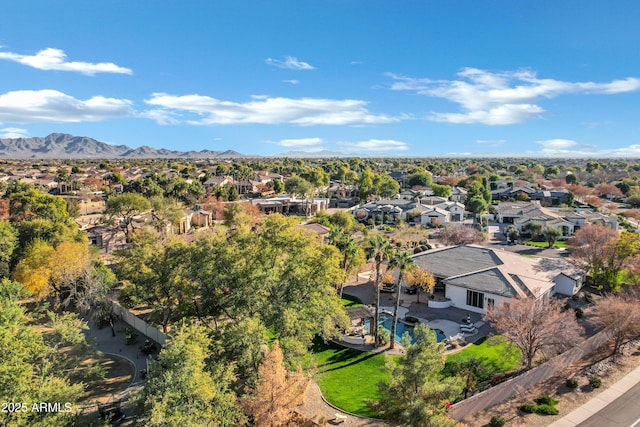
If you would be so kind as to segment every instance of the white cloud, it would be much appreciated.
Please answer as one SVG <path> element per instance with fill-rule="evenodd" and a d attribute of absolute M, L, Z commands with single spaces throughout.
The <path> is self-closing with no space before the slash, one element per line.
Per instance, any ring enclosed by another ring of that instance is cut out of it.
<path fill-rule="evenodd" d="M 269 65 L 274 66 L 280 68 L 298 70 L 312 70 L 316 68 L 306 62 L 300 61 L 296 57 L 287 56 L 284 61 L 272 58 L 268 58 L 264 61 Z"/>
<path fill-rule="evenodd" d="M 543 146 L 543 150 L 546 149 L 558 150 L 559 149 L 567 149 L 578 146 L 580 144 L 574 140 L 562 139 L 551 139 L 549 140 L 536 141 L 536 144 Z"/>
<path fill-rule="evenodd" d="M 80 100 L 55 90 L 44 90 L 34 91 L 27 90 L 8 92 L 0 95 L 0 123 L 65 122 L 99 121 L 114 118 L 133 116 L 134 112 L 130 101 L 125 99 L 106 98 L 101 96 L 97 96 L 84 100 Z"/>
<path fill-rule="evenodd" d="M 370 139 L 366 141 L 354 142 L 340 142 L 337 144 L 348 148 L 350 151 L 364 151 L 387 152 L 398 150 L 407 150 L 411 147 L 406 143 L 401 141 L 389 140 Z"/>
<path fill-rule="evenodd" d="M 313 137 L 315 138 L 284 139 L 280 140 L 275 144 L 285 147 L 316 147 L 321 146 L 324 142 L 322 138 Z"/>
<path fill-rule="evenodd" d="M 180 113 L 196 115 L 198 119 L 188 119 L 186 123 L 198 125 L 233 124 L 281 124 L 285 123 L 303 125 L 349 125 L 383 123 L 398 122 L 401 118 L 372 114 L 366 108 L 367 102 L 360 100 L 341 100 L 313 98 L 252 97 L 251 102 L 241 103 L 221 100 L 197 94 L 178 96 L 162 93 L 154 93 L 145 103 L 171 111 L 176 115 Z"/>
<path fill-rule="evenodd" d="M 28 132 L 26 129 L 9 127 L 10 128 L 6 128 L 0 129 L 0 138 L 10 139 L 21 138 L 27 138 L 28 136 Z"/>
<path fill-rule="evenodd" d="M 63 50 L 51 48 L 47 48 L 34 55 L 24 55 L 8 52 L 0 52 L 0 59 L 4 59 L 14 61 L 41 70 L 53 70 L 77 72 L 88 75 L 93 75 L 97 73 L 106 73 L 133 74 L 132 69 L 121 67 L 113 63 L 66 62 L 66 55 Z"/>
<path fill-rule="evenodd" d="M 615 94 L 640 90 L 640 78 L 628 78 L 604 83 L 586 82 L 567 82 L 550 79 L 539 79 L 535 72 L 529 70 L 509 71 L 495 73 L 474 68 L 464 68 L 456 75 L 460 78 L 456 80 L 434 80 L 426 78 L 414 78 L 390 73 L 386 74 L 394 80 L 391 89 L 411 91 L 424 95 L 446 99 L 459 105 L 464 112 L 458 113 L 431 113 L 430 120 L 460 124 L 480 123 L 490 125 L 502 125 L 513 124 L 540 117 L 546 111 L 536 103 L 545 98 L 552 98 L 566 94 Z"/>
<path fill-rule="evenodd" d="M 288 83 L 294 85 L 295 85 L 299 84 L 299 80 L 293 79 L 289 79 L 287 80 L 283 80 L 283 82 Z"/>

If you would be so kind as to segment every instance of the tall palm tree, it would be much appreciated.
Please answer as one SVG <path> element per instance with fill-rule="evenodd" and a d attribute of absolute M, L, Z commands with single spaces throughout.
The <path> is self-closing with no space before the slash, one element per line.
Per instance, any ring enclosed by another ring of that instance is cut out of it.
<path fill-rule="evenodd" d="M 375 345 L 378 346 L 380 342 L 378 330 L 380 297 L 380 280 L 382 276 L 381 267 L 383 262 L 389 260 L 392 254 L 392 247 L 386 238 L 380 234 L 376 234 L 368 238 L 365 253 L 368 260 L 373 260 L 375 267 L 374 287 L 376 292 L 376 301 L 375 310 L 374 329 Z"/>
<path fill-rule="evenodd" d="M 396 287 L 395 303 L 390 340 L 390 349 L 395 348 L 395 337 L 397 325 L 397 318 L 399 306 L 400 295 L 402 279 L 405 272 L 414 266 L 414 261 L 407 250 L 395 249 L 389 263 L 389 270 L 398 269 L 399 271 Z"/>
<path fill-rule="evenodd" d="M 345 273 L 345 279 L 352 269 L 358 265 L 362 265 L 363 259 L 361 253 L 362 250 L 353 237 L 348 234 L 340 227 L 335 227 L 330 230 L 328 243 L 338 248 L 342 256 L 341 267 Z M 342 298 L 344 284 L 344 280 L 340 285 L 339 290 L 339 297 Z"/>

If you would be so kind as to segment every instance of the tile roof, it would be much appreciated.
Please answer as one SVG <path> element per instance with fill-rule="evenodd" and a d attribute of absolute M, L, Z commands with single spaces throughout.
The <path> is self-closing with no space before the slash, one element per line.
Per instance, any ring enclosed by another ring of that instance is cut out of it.
<path fill-rule="evenodd" d="M 580 274 L 573 265 L 562 259 L 538 258 L 529 258 L 510 252 L 473 245 L 461 245 L 423 252 L 413 256 L 414 262 L 422 269 L 431 272 L 434 276 L 445 278 L 445 283 L 464 287 L 484 292 L 511 297 L 520 296 L 529 296 L 538 297 L 548 292 L 555 284 L 554 280 L 558 275 L 563 274 L 571 278 L 579 278 Z"/>

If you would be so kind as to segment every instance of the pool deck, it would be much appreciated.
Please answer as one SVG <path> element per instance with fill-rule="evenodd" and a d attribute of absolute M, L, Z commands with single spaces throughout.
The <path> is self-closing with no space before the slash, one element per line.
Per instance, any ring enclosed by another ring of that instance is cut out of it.
<path fill-rule="evenodd" d="M 420 303 L 416 294 L 410 295 L 402 293 L 398 314 L 399 320 L 408 315 L 418 318 L 423 323 L 427 324 L 434 329 L 441 329 L 447 338 L 454 337 L 461 333 L 459 325 L 465 324 L 468 316 L 477 329 L 475 333 L 464 333 L 464 337 L 467 342 L 474 342 L 481 338 L 488 336 L 491 332 L 490 326 L 481 320 L 483 315 L 454 307 L 444 308 L 430 308 L 427 303 L 429 297 L 424 292 L 419 295 Z M 345 284 L 344 293 L 359 298 L 366 306 L 375 303 L 375 292 L 371 281 L 360 278 L 356 281 L 352 281 Z M 393 313 L 394 293 L 380 293 L 380 309 Z"/>

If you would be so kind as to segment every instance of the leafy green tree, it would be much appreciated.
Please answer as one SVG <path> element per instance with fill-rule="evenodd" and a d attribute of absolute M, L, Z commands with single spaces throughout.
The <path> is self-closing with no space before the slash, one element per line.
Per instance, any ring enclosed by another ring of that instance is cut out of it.
<path fill-rule="evenodd" d="M 270 186 L 276 194 L 279 194 L 283 192 L 285 187 L 283 182 L 281 180 L 273 178 L 269 183 Z"/>
<path fill-rule="evenodd" d="M 578 183 L 578 180 L 576 175 L 572 173 L 567 173 L 565 177 L 565 181 L 567 185 L 573 185 Z"/>
<path fill-rule="evenodd" d="M 76 225 L 70 221 L 58 222 L 40 218 L 20 221 L 16 226 L 18 233 L 18 245 L 14 252 L 14 259 L 20 259 L 23 255 L 28 245 L 35 240 L 42 240 L 54 246 L 66 241 L 86 241 L 86 233 L 80 231 Z"/>
<path fill-rule="evenodd" d="M 506 234 L 508 240 L 512 242 L 516 242 L 519 239 L 520 235 L 518 228 L 511 224 L 507 227 Z"/>
<path fill-rule="evenodd" d="M 361 201 L 366 201 L 368 196 L 374 193 L 374 174 L 369 167 L 362 171 L 359 181 L 359 191 Z"/>
<path fill-rule="evenodd" d="M 477 215 L 482 213 L 486 211 L 487 205 L 485 200 L 481 197 L 474 197 L 467 200 L 467 209 L 475 214 L 474 217 L 474 222 Z"/>
<path fill-rule="evenodd" d="M 228 201 L 234 201 L 238 200 L 240 196 L 236 187 L 235 186 L 231 186 L 229 189 L 227 197 Z"/>
<path fill-rule="evenodd" d="M 405 355 L 399 357 L 397 363 L 391 360 L 387 362 L 386 369 L 389 373 L 389 382 L 378 384 L 382 397 L 379 402 L 373 404 L 374 408 L 381 417 L 406 425 L 418 427 L 444 427 L 457 425 L 457 421 L 450 419 L 447 413 L 447 406 L 449 402 L 455 399 L 460 395 L 463 388 L 463 381 L 458 377 L 444 377 L 443 372 L 445 359 L 443 356 L 444 348 L 442 344 L 437 343 L 435 333 L 425 325 L 417 325 L 414 330 L 416 340 L 415 344 L 411 344 L 406 334 L 403 343 L 406 349 Z"/>
<path fill-rule="evenodd" d="M 542 233 L 543 226 L 541 223 L 534 221 L 529 221 L 522 226 L 523 232 L 528 232 L 530 235 L 532 240 L 537 241 L 543 237 L 544 237 Z"/>
<path fill-rule="evenodd" d="M 411 174 L 407 178 L 407 183 L 410 187 L 417 186 L 428 187 L 432 185 L 432 174 L 426 170 L 422 170 Z"/>
<path fill-rule="evenodd" d="M 447 198 L 447 199 L 451 196 L 452 188 L 452 187 L 448 185 L 432 184 L 431 187 L 435 196 Z"/>
<path fill-rule="evenodd" d="M 273 214 L 263 218 L 252 230 L 247 227 L 240 227 L 227 233 L 215 229 L 203 235 L 194 242 L 189 271 L 189 276 L 196 284 L 200 297 L 198 304 L 202 316 L 207 316 L 218 323 L 229 319 L 238 322 L 247 317 L 259 316 L 262 321 L 278 338 L 288 360 L 304 355 L 316 334 L 326 339 L 335 337 L 340 329 L 347 326 L 348 320 L 332 285 L 343 282 L 344 273 L 340 265 L 341 255 L 333 245 L 323 245 L 317 237 L 296 226 L 296 220 Z"/>
<path fill-rule="evenodd" d="M 345 278 L 356 268 L 365 263 L 364 257 L 364 253 L 361 247 L 356 243 L 355 239 L 346 232 L 341 227 L 337 227 L 332 229 L 329 235 L 329 243 L 338 248 L 342 256 L 341 267 L 345 273 Z M 340 284 L 338 293 L 340 298 L 342 297 L 344 285 L 344 280 Z"/>
<path fill-rule="evenodd" d="M 375 344 L 377 347 L 380 343 L 380 339 L 378 330 L 380 298 L 380 284 L 382 277 L 382 264 L 390 259 L 392 255 L 392 247 L 386 238 L 380 234 L 375 234 L 366 240 L 365 252 L 367 260 L 373 261 L 375 270 L 374 282 L 373 283 L 376 294 L 375 317 L 374 328 Z"/>
<path fill-rule="evenodd" d="M 376 174 L 373 181 L 374 185 L 374 193 L 384 198 L 389 198 L 395 196 L 400 191 L 400 186 L 398 182 L 390 176 L 385 174 Z"/>
<path fill-rule="evenodd" d="M 253 388 L 257 384 L 258 378 L 258 372 L 262 359 L 264 346 L 267 344 L 267 329 L 257 316 L 252 318 L 245 318 L 236 323 L 231 323 L 225 326 L 222 336 L 221 342 L 222 348 L 222 355 L 229 364 L 234 364 L 236 368 L 236 381 L 235 389 L 239 391 L 249 388 Z"/>
<path fill-rule="evenodd" d="M 118 260 L 117 274 L 119 278 L 130 281 L 129 285 L 123 289 L 124 297 L 147 304 L 152 310 L 152 319 L 161 325 L 166 334 L 170 324 L 183 317 L 193 309 L 193 289 L 185 271 L 190 259 L 189 248 L 182 240 L 171 240 L 163 246 L 159 241 L 155 233 L 146 230 L 135 235 L 128 249 L 116 252 Z"/>
<path fill-rule="evenodd" d="M 542 229 L 542 233 L 546 240 L 549 248 L 552 248 L 557 240 L 562 236 L 562 229 L 558 227 L 547 226 Z"/>
<path fill-rule="evenodd" d="M 83 389 L 82 378 L 75 378 L 72 383 L 70 376 L 78 374 L 79 358 L 85 357 L 88 346 L 81 331 L 87 327 L 74 315 L 68 314 L 57 316 L 51 315 L 45 325 L 50 332 L 43 332 L 42 324 L 35 321 L 16 300 L 18 295 L 22 294 L 16 282 L 4 282 L 0 287 L 0 354 L 0 402 L 22 402 L 26 404 L 25 411 L 11 412 L 0 411 L 0 425 L 15 426 L 57 427 L 72 425 L 74 421 L 73 413 L 32 411 L 32 405 L 41 402 L 59 402 L 68 403 L 74 406 L 84 394 Z M 60 351 L 65 346 L 71 351 Z"/>
<path fill-rule="evenodd" d="M 157 232 L 162 234 L 167 225 L 174 226 L 179 224 L 184 215 L 183 209 L 179 201 L 175 199 L 170 199 L 163 196 L 155 196 L 149 199 L 151 206 L 151 214 L 153 219 L 152 223 Z"/>
<path fill-rule="evenodd" d="M 307 171 L 301 174 L 301 177 L 308 181 L 312 186 L 316 187 L 326 187 L 329 183 L 329 176 L 322 168 L 318 167 Z"/>
<path fill-rule="evenodd" d="M 9 272 L 9 263 L 18 243 L 18 235 L 17 231 L 8 221 L 0 220 L 0 278 L 8 276 Z"/>
<path fill-rule="evenodd" d="M 122 229 L 128 242 L 134 232 L 133 219 L 151 208 L 149 200 L 143 196 L 133 193 L 124 193 L 124 194 L 112 196 L 107 201 L 105 207 L 105 216 L 110 222 L 115 223 L 118 227 Z"/>
<path fill-rule="evenodd" d="M 66 202 L 62 198 L 42 193 L 34 189 L 29 190 L 12 194 L 10 200 L 10 214 L 12 223 L 37 218 L 51 221 L 54 223 L 63 223 L 69 221 L 69 216 L 66 207 Z"/>
<path fill-rule="evenodd" d="M 207 425 L 220 426 L 235 426 L 245 421 L 237 403 L 235 395 L 230 387 L 234 379 L 233 371 L 230 365 L 216 361 L 211 364 L 206 363 L 210 353 L 211 342 L 204 327 L 186 323 L 178 327 L 160 353 L 157 360 L 150 363 L 144 387 L 136 398 L 138 405 L 142 412 L 144 425 L 169 427 L 182 425 L 187 426 Z"/>
<path fill-rule="evenodd" d="M 476 387 L 478 380 L 486 376 L 489 371 L 482 358 L 474 357 L 469 358 L 459 359 L 452 363 L 446 363 L 445 370 L 449 373 L 457 376 L 463 379 L 464 383 L 463 390 L 463 398 L 466 399 L 469 392 L 473 390 Z"/>
<path fill-rule="evenodd" d="M 390 341 L 390 349 L 395 349 L 395 338 L 398 318 L 399 302 L 400 300 L 401 286 L 404 274 L 415 265 L 413 260 L 408 251 L 400 250 L 396 249 L 389 260 L 389 270 L 398 269 L 398 276 L 396 284 L 396 288 L 394 310 Z"/>
<path fill-rule="evenodd" d="M 304 197 L 310 192 L 312 188 L 312 184 L 308 181 L 302 177 L 298 176 L 292 176 L 286 180 L 284 184 L 286 192 Z"/>
<path fill-rule="evenodd" d="M 616 292 L 620 289 L 622 278 L 622 272 L 632 264 L 637 261 L 640 254 L 640 244 L 635 233 L 629 232 L 623 232 L 617 237 L 606 242 L 602 247 L 597 249 L 597 255 L 593 258 L 591 271 L 593 280 L 596 284 L 607 292 Z M 580 255 L 584 249 L 577 251 L 576 257 Z"/>

